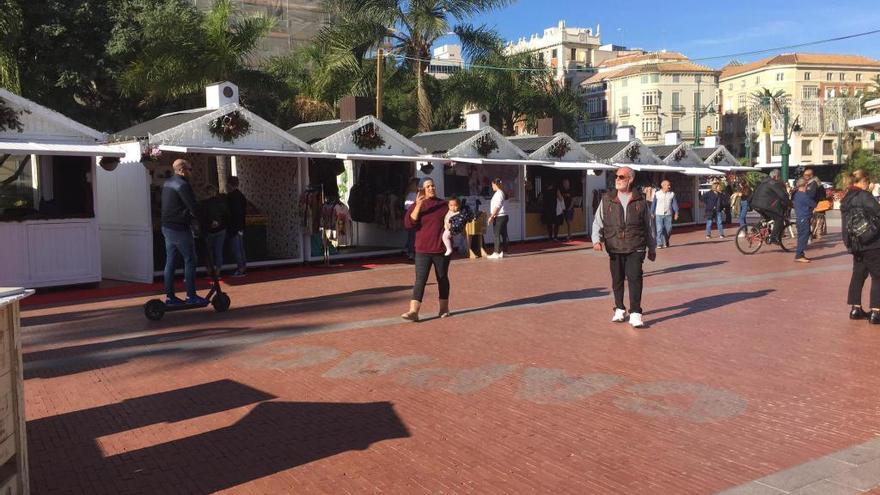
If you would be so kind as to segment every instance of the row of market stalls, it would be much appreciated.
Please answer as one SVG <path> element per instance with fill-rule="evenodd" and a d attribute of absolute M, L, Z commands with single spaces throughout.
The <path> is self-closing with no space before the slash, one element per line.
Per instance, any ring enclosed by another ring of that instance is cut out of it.
<path fill-rule="evenodd" d="M 572 186 L 576 233 L 587 233 L 599 196 L 614 180 L 607 172 L 625 164 L 639 171 L 640 183 L 657 185 L 663 177 L 672 180 L 683 204 L 687 194 L 693 195 L 691 218 L 681 223 L 703 220 L 696 196 L 700 179 L 738 166 L 734 158 L 721 146 L 703 154 L 684 143 L 656 150 L 635 139 L 580 144 L 564 133 L 544 131 L 541 136 L 505 137 L 487 125 L 488 117 L 483 111 L 467 115 L 467 128 L 420 134 L 409 140 L 374 117 L 362 114 L 366 106 L 343 101 L 341 119 L 299 125 L 285 132 L 239 105 L 237 88 L 232 83 L 219 83 L 206 88 L 206 107 L 167 114 L 110 135 L 111 145 L 100 145 L 108 137 L 12 94 L 0 93 L 20 114 L 27 131 L 6 130 L 0 137 L 0 152 L 5 156 L 0 181 L 15 184 L 16 200 L 6 200 L 8 188 L 4 184 L 0 226 L 4 239 L 13 239 L 14 248 L 0 254 L 0 285 L 47 286 L 95 282 L 103 278 L 150 282 L 164 267 L 164 243 L 160 228 L 160 192 L 175 159 L 185 158 L 194 166 L 191 182 L 198 198 L 203 200 L 213 185 L 224 191 L 227 176 L 236 176 L 249 203 L 245 239 L 249 266 L 270 265 L 401 252 L 405 242 L 403 201 L 412 178 L 433 177 L 442 197 L 458 196 L 480 211 L 488 211 L 492 178 L 501 177 L 508 195 L 511 241 L 544 237 L 537 200 L 544 186 L 567 178 Z M 30 162 L 27 174 L 17 172 L 24 157 Z"/>

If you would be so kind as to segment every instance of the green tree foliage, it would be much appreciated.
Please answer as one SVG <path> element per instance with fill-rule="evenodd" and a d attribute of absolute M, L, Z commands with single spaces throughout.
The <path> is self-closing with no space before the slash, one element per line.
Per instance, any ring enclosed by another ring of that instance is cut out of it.
<path fill-rule="evenodd" d="M 17 2 L 12 0 L 0 0 L 0 87 L 7 88 L 16 93 L 20 91 L 19 69 L 15 51 L 18 44 L 22 26 L 22 14 Z"/>
<path fill-rule="evenodd" d="M 840 189 L 845 188 L 848 179 L 856 169 L 861 169 L 866 172 L 871 182 L 876 182 L 880 181 L 880 160 L 868 150 L 859 149 L 854 151 L 835 179 L 835 188 Z"/>

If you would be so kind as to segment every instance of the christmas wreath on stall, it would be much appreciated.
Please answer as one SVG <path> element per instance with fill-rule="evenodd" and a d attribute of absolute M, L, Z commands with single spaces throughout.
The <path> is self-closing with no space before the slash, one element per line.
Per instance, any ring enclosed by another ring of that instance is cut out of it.
<path fill-rule="evenodd" d="M 678 162 L 685 158 L 686 154 L 686 152 L 684 148 L 680 147 L 675 153 L 673 156 L 674 161 Z"/>
<path fill-rule="evenodd" d="M 630 147 L 625 151 L 625 155 L 630 163 L 634 163 L 639 160 L 640 154 L 640 149 L 638 145 L 634 145 Z"/>
<path fill-rule="evenodd" d="M 473 145 L 478 154 L 486 158 L 491 152 L 499 149 L 498 145 L 494 139 L 488 134 L 484 134 L 474 141 L 474 145 Z"/>
<path fill-rule="evenodd" d="M 230 142 L 249 133 L 250 128 L 250 124 L 239 111 L 235 111 L 228 114 L 215 118 L 209 122 L 209 130 L 212 135 L 219 138 L 225 142 Z"/>
<path fill-rule="evenodd" d="M 25 112 L 30 113 L 27 110 L 17 111 L 7 106 L 4 99 L 0 97 L 0 132 L 8 130 L 15 130 L 18 132 L 23 132 L 23 125 L 18 117 Z"/>
<path fill-rule="evenodd" d="M 720 163 L 724 158 L 724 154 L 723 153 L 719 151 L 713 158 L 713 163 L 716 165 Z"/>
<path fill-rule="evenodd" d="M 566 139 L 561 139 L 557 141 L 549 148 L 548 153 L 550 156 L 555 158 L 560 159 L 566 155 L 571 149 L 570 145 Z"/>
<path fill-rule="evenodd" d="M 372 123 L 368 123 L 352 132 L 353 143 L 362 149 L 372 150 L 384 145 L 385 142 L 381 135 L 377 132 L 375 125 Z"/>

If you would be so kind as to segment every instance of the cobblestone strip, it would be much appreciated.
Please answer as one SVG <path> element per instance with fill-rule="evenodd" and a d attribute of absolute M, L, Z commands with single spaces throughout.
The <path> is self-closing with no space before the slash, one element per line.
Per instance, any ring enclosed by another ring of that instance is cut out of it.
<path fill-rule="evenodd" d="M 872 489 L 880 487 L 880 437 L 869 441 L 767 476 L 721 492 L 717 495 L 768 495 L 791 494 L 841 495 L 860 494 Z"/>

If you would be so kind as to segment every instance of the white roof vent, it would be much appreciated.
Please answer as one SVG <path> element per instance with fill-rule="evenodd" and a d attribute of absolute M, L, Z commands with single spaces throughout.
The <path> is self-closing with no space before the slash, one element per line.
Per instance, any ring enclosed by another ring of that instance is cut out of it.
<path fill-rule="evenodd" d="M 233 83 L 224 81 L 210 85 L 206 87 L 206 109 L 218 109 L 228 104 L 239 103 L 239 88 Z"/>

